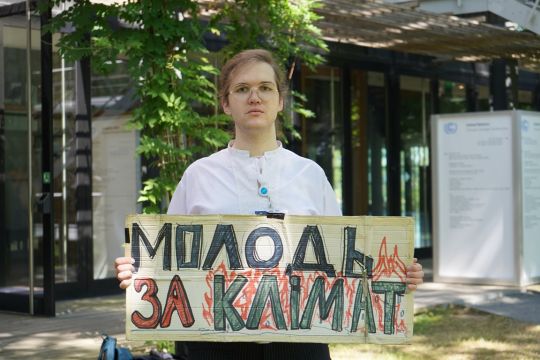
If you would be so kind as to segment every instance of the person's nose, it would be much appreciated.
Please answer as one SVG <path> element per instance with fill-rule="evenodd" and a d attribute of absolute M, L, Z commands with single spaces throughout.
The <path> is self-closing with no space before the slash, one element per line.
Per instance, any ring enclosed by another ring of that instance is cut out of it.
<path fill-rule="evenodd" d="M 256 103 L 255 104 L 263 102 L 262 101 L 257 88 L 251 88 L 250 91 L 248 100 L 250 104 Z"/>

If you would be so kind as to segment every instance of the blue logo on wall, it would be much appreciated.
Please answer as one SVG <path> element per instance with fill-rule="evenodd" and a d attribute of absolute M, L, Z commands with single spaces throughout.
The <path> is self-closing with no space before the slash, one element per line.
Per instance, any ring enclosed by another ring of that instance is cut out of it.
<path fill-rule="evenodd" d="M 529 128 L 529 122 L 527 120 L 523 119 L 521 125 L 522 130 L 523 132 L 527 132 Z"/>
<path fill-rule="evenodd" d="M 444 124 L 444 130 L 446 134 L 455 134 L 457 131 L 458 127 L 457 123 L 451 122 Z"/>

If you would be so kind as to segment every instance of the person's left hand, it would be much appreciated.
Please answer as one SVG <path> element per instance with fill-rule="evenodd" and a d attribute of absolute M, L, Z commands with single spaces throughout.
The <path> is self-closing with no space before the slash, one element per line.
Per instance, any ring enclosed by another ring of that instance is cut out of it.
<path fill-rule="evenodd" d="M 422 269 L 422 265 L 417 262 L 417 258 L 413 258 L 413 264 L 408 266 L 407 269 L 406 279 L 407 289 L 410 291 L 414 291 L 423 283 L 424 273 Z"/>

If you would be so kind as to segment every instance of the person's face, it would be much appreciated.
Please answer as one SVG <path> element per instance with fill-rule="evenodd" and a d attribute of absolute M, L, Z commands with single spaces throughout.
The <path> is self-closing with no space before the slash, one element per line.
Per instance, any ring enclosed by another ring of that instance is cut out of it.
<path fill-rule="evenodd" d="M 222 101 L 224 112 L 232 117 L 235 124 L 236 131 L 250 132 L 256 130 L 265 130 L 275 126 L 275 122 L 278 112 L 283 109 L 283 100 L 277 89 L 273 68 L 269 64 L 262 62 L 251 62 L 239 67 L 232 73 L 228 93 Z"/>

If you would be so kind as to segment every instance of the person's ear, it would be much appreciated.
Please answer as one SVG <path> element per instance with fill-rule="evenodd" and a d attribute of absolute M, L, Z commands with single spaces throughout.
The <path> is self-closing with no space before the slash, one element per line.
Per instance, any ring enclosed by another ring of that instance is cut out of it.
<path fill-rule="evenodd" d="M 284 100 L 282 96 L 280 94 L 279 101 L 279 108 L 278 112 L 279 112 L 283 111 L 284 105 Z"/>
<path fill-rule="evenodd" d="M 225 114 L 230 115 L 231 115 L 231 111 L 230 107 L 226 98 L 222 98 L 221 103 L 221 105 Z"/>

